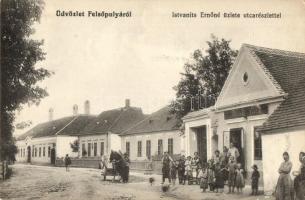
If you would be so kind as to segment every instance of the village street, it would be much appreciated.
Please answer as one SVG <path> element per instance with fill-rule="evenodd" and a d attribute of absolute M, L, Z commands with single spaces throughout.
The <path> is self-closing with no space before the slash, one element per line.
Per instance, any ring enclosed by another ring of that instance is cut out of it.
<path fill-rule="evenodd" d="M 130 183 L 126 184 L 118 183 L 113 183 L 109 181 L 103 181 L 98 170 L 94 169 L 75 168 L 71 168 L 70 172 L 66 172 L 64 168 L 55 167 L 15 164 L 13 167 L 14 173 L 12 177 L 4 182 L 0 182 L 0 199 L 71 199 L 109 199 L 113 200 L 120 199 L 200 199 L 204 200 L 223 199 L 239 199 L 252 200 L 269 198 L 262 195 L 254 197 L 249 195 L 249 189 L 246 189 L 243 195 L 235 195 L 208 193 L 201 193 L 198 185 L 184 186 L 179 186 L 171 187 L 167 193 L 161 192 L 160 181 L 160 176 L 154 175 L 156 180 L 153 186 L 148 183 L 148 179 L 152 175 L 145 175 L 137 173 L 131 173 L 130 179 Z"/>

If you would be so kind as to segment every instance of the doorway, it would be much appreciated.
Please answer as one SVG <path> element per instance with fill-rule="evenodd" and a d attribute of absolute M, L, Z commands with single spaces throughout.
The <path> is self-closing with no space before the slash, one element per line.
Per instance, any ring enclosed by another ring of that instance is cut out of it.
<path fill-rule="evenodd" d="M 243 129 L 241 128 L 236 128 L 234 129 L 230 129 L 230 143 L 233 143 L 234 145 L 238 150 L 240 155 L 238 159 L 237 158 L 237 162 L 241 163 L 241 164 L 243 168 L 245 164 L 244 155 L 244 151 L 243 134 Z"/>
<path fill-rule="evenodd" d="M 51 150 L 51 154 L 50 158 L 51 160 L 51 164 L 55 164 L 56 152 L 54 146 Z"/>
<path fill-rule="evenodd" d="M 195 129 L 196 134 L 197 138 L 197 149 L 200 159 L 204 162 L 208 161 L 207 160 L 207 139 L 206 130 L 206 126 L 202 126 Z"/>
<path fill-rule="evenodd" d="M 27 162 L 30 163 L 31 161 L 31 148 L 29 145 L 27 148 Z"/>

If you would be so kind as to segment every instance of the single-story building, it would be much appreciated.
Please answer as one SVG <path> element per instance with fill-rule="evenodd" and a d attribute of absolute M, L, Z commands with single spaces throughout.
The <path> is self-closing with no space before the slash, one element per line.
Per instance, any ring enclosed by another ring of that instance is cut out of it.
<path fill-rule="evenodd" d="M 121 148 L 123 152 L 127 152 L 131 161 L 151 160 L 152 156 L 162 156 L 164 151 L 168 151 L 170 155 L 177 154 L 181 154 L 181 132 L 179 129 L 179 122 L 175 115 L 170 113 L 170 108 L 167 106 L 149 115 L 143 120 L 133 126 L 120 134 L 122 140 L 121 144 Z"/>
<path fill-rule="evenodd" d="M 273 141 L 277 141 L 281 134 L 264 134 L 264 142 L 262 142 L 262 136 L 259 130 L 280 105 L 285 103 L 286 99 L 295 89 L 295 87 L 305 76 L 304 54 L 260 47 L 244 44 L 241 48 L 218 98 L 214 106 L 197 111 L 191 112 L 183 118 L 185 126 L 184 143 L 186 153 L 191 156 L 196 150 L 203 159 L 210 159 L 216 149 L 222 151 L 225 146 L 229 147 L 232 142 L 238 149 L 241 155 L 239 161 L 248 172 L 251 171 L 251 165 L 256 164 L 260 171 L 264 171 L 264 176 L 272 171 L 276 172 L 278 166 L 268 160 L 276 155 L 269 152 L 278 151 L 283 154 L 282 143 L 278 143 L 281 147 L 275 148 Z M 304 138 L 304 133 L 303 136 L 294 137 L 291 143 L 299 143 L 298 149 L 301 149 L 300 139 Z M 285 116 L 292 120 L 299 121 L 292 114 Z M 266 187 L 270 188 L 268 178 L 264 177 Z M 291 141 L 283 138 L 284 143 Z M 271 180 L 272 184 L 274 186 L 274 179 Z M 301 102 L 305 105 L 305 100 Z M 303 135 L 299 131 L 298 135 Z"/>
<path fill-rule="evenodd" d="M 127 99 L 125 103 L 125 107 L 109 110 L 103 112 L 94 119 L 78 134 L 80 143 L 79 153 L 81 157 L 99 157 L 103 155 L 109 155 L 111 150 L 121 150 L 121 138 L 119 134 L 133 126 L 137 123 L 141 121 L 146 117 L 140 108 L 130 106 L 130 101 Z"/>
<path fill-rule="evenodd" d="M 265 192 L 270 192 L 274 191 L 277 181 L 279 175 L 277 170 L 283 160 L 282 155 L 284 151 L 289 152 L 290 160 L 293 164 L 292 171 L 296 171 L 300 169 L 299 154 L 301 151 L 305 152 L 305 79 L 303 76 L 303 80 L 297 84 L 295 88 L 291 91 L 284 102 L 280 105 L 268 119 L 260 130 L 262 131 L 263 166 L 264 180 L 264 186 Z M 305 66 L 305 55 L 302 60 L 304 68 Z"/>
<path fill-rule="evenodd" d="M 85 127 L 87 125 L 96 117 L 87 113 L 82 115 L 77 113 L 77 106 L 73 106 L 73 116 L 65 117 L 59 119 L 53 120 L 53 109 L 49 109 L 49 121 L 36 125 L 36 126 L 17 138 L 16 144 L 18 149 L 18 153 L 16 156 L 16 160 L 19 162 L 44 163 L 47 164 L 55 164 L 56 158 L 61 158 L 68 154 L 71 156 L 78 156 L 78 153 L 72 151 L 71 145 L 74 141 L 78 140 L 78 135 Z"/>

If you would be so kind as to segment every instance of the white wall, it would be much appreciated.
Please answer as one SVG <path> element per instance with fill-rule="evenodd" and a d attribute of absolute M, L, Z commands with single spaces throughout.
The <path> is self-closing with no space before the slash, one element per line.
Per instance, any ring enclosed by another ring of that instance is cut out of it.
<path fill-rule="evenodd" d="M 110 145 L 111 143 L 110 148 L 110 150 L 118 151 L 120 150 L 121 152 L 121 137 L 117 134 L 110 133 L 109 135 L 110 137 Z"/>
<path fill-rule="evenodd" d="M 20 149 L 20 148 L 25 149 L 25 156 L 22 157 L 21 158 L 19 152 L 16 156 L 16 160 L 19 162 L 26 162 L 27 160 L 28 153 L 27 148 L 29 145 L 31 148 L 31 162 L 44 163 L 50 163 L 50 158 L 48 155 L 48 147 L 52 148 L 56 142 L 56 137 L 41 137 L 39 138 L 34 138 L 25 140 L 17 141 L 17 148 Z M 34 151 L 34 153 L 36 148 L 36 155 L 32 156 L 32 152 Z M 45 153 L 43 156 L 43 148 L 45 148 Z M 39 147 L 41 150 L 40 157 L 39 155 Z"/>
<path fill-rule="evenodd" d="M 122 136 L 122 143 L 121 148 L 123 153 L 126 152 L 126 142 L 130 142 L 130 154 L 129 156 L 131 160 L 146 160 L 146 141 L 149 140 L 151 141 L 151 156 L 156 155 L 158 151 L 158 140 L 161 139 L 163 140 L 163 151 L 168 151 L 168 139 L 172 138 L 173 140 L 173 153 L 176 154 L 180 154 L 181 152 L 181 142 L 180 131 L 178 130 L 175 130 L 171 131 L 167 131 L 159 132 L 147 133 L 132 135 L 128 135 Z M 140 157 L 137 156 L 138 141 L 142 141 L 142 156 Z"/>
<path fill-rule="evenodd" d="M 272 134 L 266 134 L 262 136 L 263 154 L 263 162 L 264 184 L 264 189 L 265 193 L 268 193 L 274 191 L 277 181 L 279 175 L 277 171 L 280 165 L 283 160 L 282 156 L 283 152 L 287 151 L 293 164 L 293 171 L 299 169 L 300 163 L 298 157 L 300 151 L 305 151 L 305 130 L 304 128 L 301 130 L 293 130 L 285 132 L 279 132 Z"/>
<path fill-rule="evenodd" d="M 77 136 L 71 136 L 59 135 L 61 136 L 57 136 L 56 147 L 56 157 L 58 158 L 62 158 L 66 156 L 66 154 L 69 154 L 70 157 L 77 157 L 78 153 L 72 152 L 72 149 L 70 144 L 74 142 L 74 141 L 79 139 L 78 138 Z"/>
<path fill-rule="evenodd" d="M 17 141 L 16 144 L 18 151 L 18 152 L 15 156 L 17 162 L 26 162 L 27 160 L 27 146 L 24 140 L 20 140 L 22 141 Z"/>
<path fill-rule="evenodd" d="M 92 147 L 94 143 L 97 143 L 97 156 L 101 156 L 101 144 L 103 141 L 104 145 L 104 154 L 106 154 L 110 151 L 107 152 L 107 146 L 109 146 L 109 143 L 107 141 L 107 135 L 105 134 L 103 135 L 96 135 L 80 136 L 80 146 L 79 153 L 80 157 L 82 157 L 82 153 L 83 149 L 82 150 L 83 144 L 85 145 L 85 149 L 87 153 L 88 153 L 88 143 L 91 143 Z M 93 149 L 91 149 L 91 157 L 94 157 L 93 151 L 95 150 Z M 88 157 L 88 154 L 87 155 L 84 157 Z"/>

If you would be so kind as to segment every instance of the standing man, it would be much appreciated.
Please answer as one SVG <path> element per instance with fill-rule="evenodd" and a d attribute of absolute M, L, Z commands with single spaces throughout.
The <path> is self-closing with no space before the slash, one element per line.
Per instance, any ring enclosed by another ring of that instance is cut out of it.
<path fill-rule="evenodd" d="M 173 161 L 171 157 L 168 154 L 168 152 L 164 152 L 164 154 L 161 161 L 162 163 L 162 184 L 165 182 L 165 178 L 168 178 L 169 182 L 170 183 L 171 183 L 170 170 L 170 162 Z"/>
<path fill-rule="evenodd" d="M 239 160 L 240 155 L 239 151 L 232 142 L 231 144 L 230 142 L 230 147 L 228 153 L 230 157 L 233 156 L 234 158 L 234 160 L 238 162 Z"/>
<path fill-rule="evenodd" d="M 66 154 L 66 156 L 64 160 L 66 169 L 66 171 L 69 171 L 69 165 L 71 165 L 71 160 L 68 154 Z"/>
<path fill-rule="evenodd" d="M 129 168 L 130 160 L 128 154 L 129 153 L 124 153 L 124 160 L 126 164 L 124 171 L 124 174 L 123 183 L 128 183 L 129 179 Z"/>

